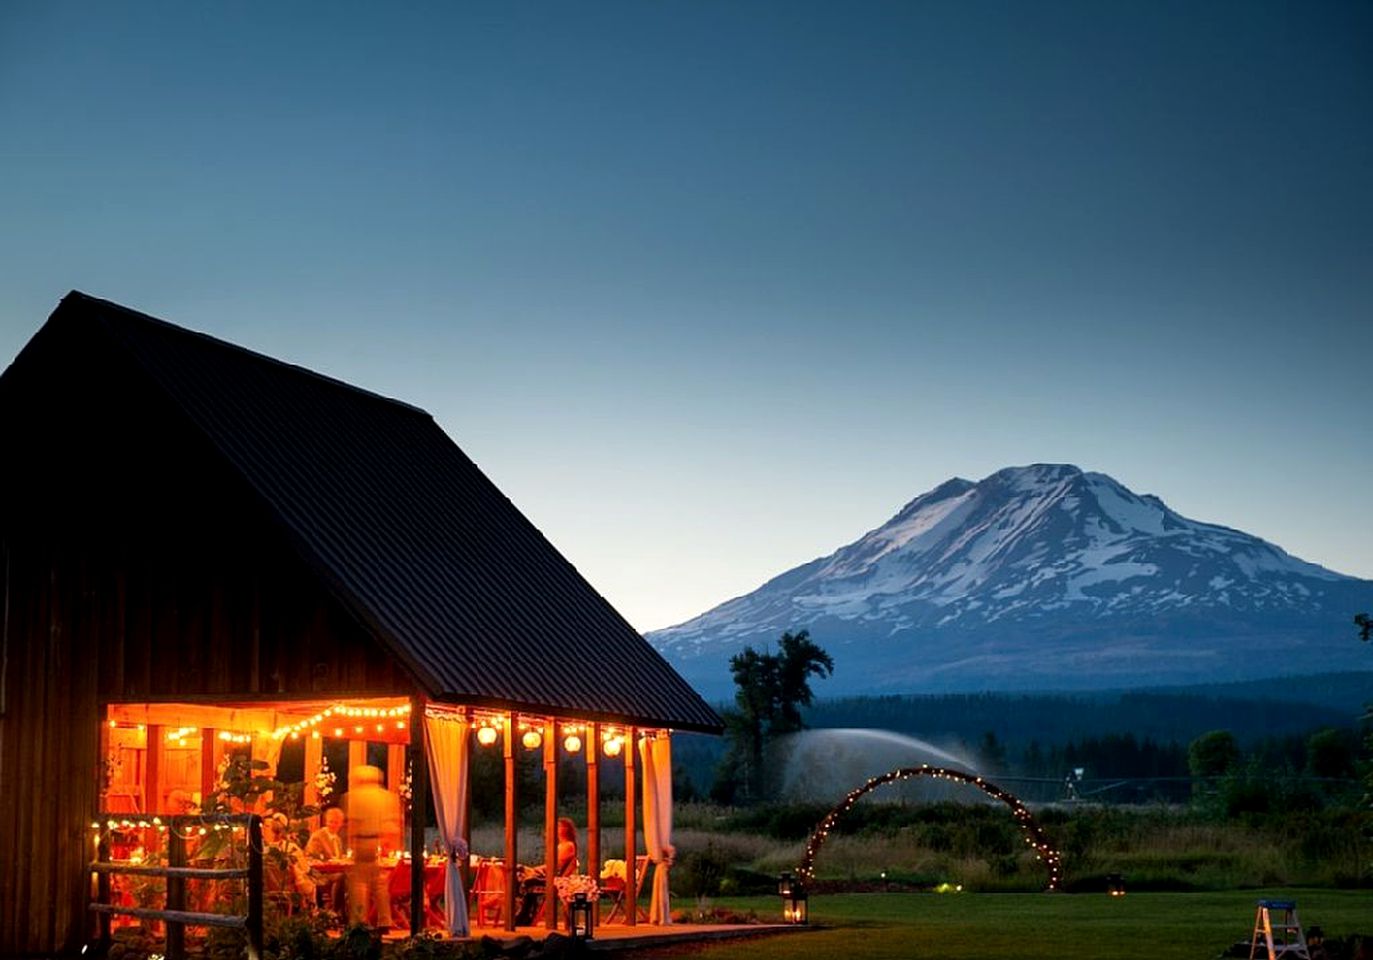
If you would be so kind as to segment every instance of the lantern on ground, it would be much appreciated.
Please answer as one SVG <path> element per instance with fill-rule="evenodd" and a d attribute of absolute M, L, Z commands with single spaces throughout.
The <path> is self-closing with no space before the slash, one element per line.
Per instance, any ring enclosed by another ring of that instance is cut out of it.
<path fill-rule="evenodd" d="M 783 873 L 779 879 L 778 892 L 783 902 L 783 916 L 784 922 L 795 924 L 806 924 L 808 920 L 808 898 L 802 881 L 788 873 Z"/>
<path fill-rule="evenodd" d="M 579 892 L 574 894 L 568 905 L 568 914 L 571 936 L 577 940 L 587 940 L 592 939 L 592 906 L 585 892 Z"/>
<path fill-rule="evenodd" d="M 1109 896 L 1114 897 L 1123 897 L 1126 892 L 1125 884 L 1122 875 L 1118 873 L 1111 873 L 1106 876 L 1106 889 Z"/>
<path fill-rule="evenodd" d="M 1313 925 L 1306 932 L 1305 937 L 1308 949 L 1312 956 L 1325 956 L 1324 946 L 1323 948 L 1324 938 L 1323 929 L 1318 925 Z"/>

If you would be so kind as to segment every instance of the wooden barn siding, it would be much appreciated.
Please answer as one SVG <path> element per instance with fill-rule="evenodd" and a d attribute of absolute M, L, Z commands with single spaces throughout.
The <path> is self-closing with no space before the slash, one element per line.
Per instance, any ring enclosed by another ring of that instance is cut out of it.
<path fill-rule="evenodd" d="M 123 621 L 112 629 L 104 655 L 110 668 L 101 672 L 99 694 L 104 701 L 252 699 L 287 697 L 405 694 L 413 690 L 402 668 L 349 616 L 299 570 L 253 568 L 246 557 L 242 569 L 207 572 L 182 567 L 165 571 L 126 569 L 110 587 L 115 605 L 125 611 Z"/>
<path fill-rule="evenodd" d="M 73 952 L 84 940 L 88 824 L 98 804 L 99 728 L 105 703 L 113 701 L 216 701 L 410 694 L 414 689 L 402 670 L 289 556 L 224 563 L 222 554 L 210 564 L 192 557 L 100 557 L 83 550 L 11 544 L 9 647 L 6 712 L 0 738 L 0 954 Z"/>

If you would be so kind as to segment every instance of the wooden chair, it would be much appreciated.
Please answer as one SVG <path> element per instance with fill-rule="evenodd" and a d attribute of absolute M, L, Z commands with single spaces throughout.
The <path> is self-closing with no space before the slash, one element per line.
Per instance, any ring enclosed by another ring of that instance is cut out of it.
<path fill-rule="evenodd" d="M 474 925 L 488 927 L 500 926 L 504 919 L 505 895 L 505 872 L 502 860 L 491 859 L 482 859 L 475 870 L 471 893 L 471 920 Z"/>
<path fill-rule="evenodd" d="M 400 929 L 409 929 L 412 888 L 410 863 L 402 860 L 391 870 L 388 880 L 388 892 L 391 903 L 392 921 Z M 433 927 L 444 928 L 447 918 L 442 906 L 445 889 L 444 870 L 432 871 L 426 865 L 424 887 L 425 904 L 424 921 L 426 928 Z"/>
<path fill-rule="evenodd" d="M 625 896 L 628 886 L 622 878 L 610 878 L 602 881 L 601 888 L 602 894 L 614 897 L 611 910 L 601 923 L 611 923 L 618 912 L 622 918 L 627 916 L 625 904 Z M 636 857 L 635 862 L 635 881 L 636 899 L 634 905 L 637 920 L 648 921 L 648 915 L 637 902 L 637 895 L 642 893 L 650 861 L 649 857 L 645 855 Z"/>
<path fill-rule="evenodd" d="M 285 915 L 290 916 L 296 912 L 297 900 L 290 871 L 264 857 L 262 878 L 264 901 L 273 905 Z"/>
<path fill-rule="evenodd" d="M 520 914 L 531 916 L 536 923 L 540 921 L 546 908 L 547 896 L 547 880 L 541 874 L 522 882 Z M 578 860 L 574 857 L 564 864 L 556 876 L 561 877 L 569 877 L 575 875 L 578 869 Z M 558 901 L 556 895 L 553 899 L 555 920 Z"/>

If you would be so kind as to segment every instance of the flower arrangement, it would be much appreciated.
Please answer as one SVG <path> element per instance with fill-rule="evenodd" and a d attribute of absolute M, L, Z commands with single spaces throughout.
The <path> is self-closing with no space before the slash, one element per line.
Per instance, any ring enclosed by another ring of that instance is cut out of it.
<path fill-rule="evenodd" d="M 596 900 L 599 896 L 599 888 L 596 879 L 588 875 L 579 874 L 570 876 L 554 878 L 555 887 L 560 900 L 569 901 L 577 894 L 585 894 L 588 900 Z"/>
<path fill-rule="evenodd" d="M 315 777 L 314 785 L 317 797 L 318 806 L 323 807 L 329 805 L 334 799 L 336 788 L 337 776 L 330 768 L 326 757 L 322 755 L 319 769 Z"/>

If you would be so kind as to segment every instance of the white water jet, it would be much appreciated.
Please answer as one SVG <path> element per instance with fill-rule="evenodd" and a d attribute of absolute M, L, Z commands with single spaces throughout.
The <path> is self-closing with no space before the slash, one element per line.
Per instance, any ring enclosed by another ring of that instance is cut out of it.
<path fill-rule="evenodd" d="M 799 799 L 835 799 L 872 778 L 898 768 L 927 764 L 978 773 L 976 765 L 967 758 L 940 748 L 924 740 L 892 731 L 863 728 L 827 728 L 807 730 L 788 736 L 780 744 L 786 755 L 782 787 L 783 794 Z M 951 795 L 947 787 L 924 781 L 913 781 L 909 784 L 887 788 L 893 798 L 915 792 L 928 797 L 932 791 L 941 796 Z"/>

